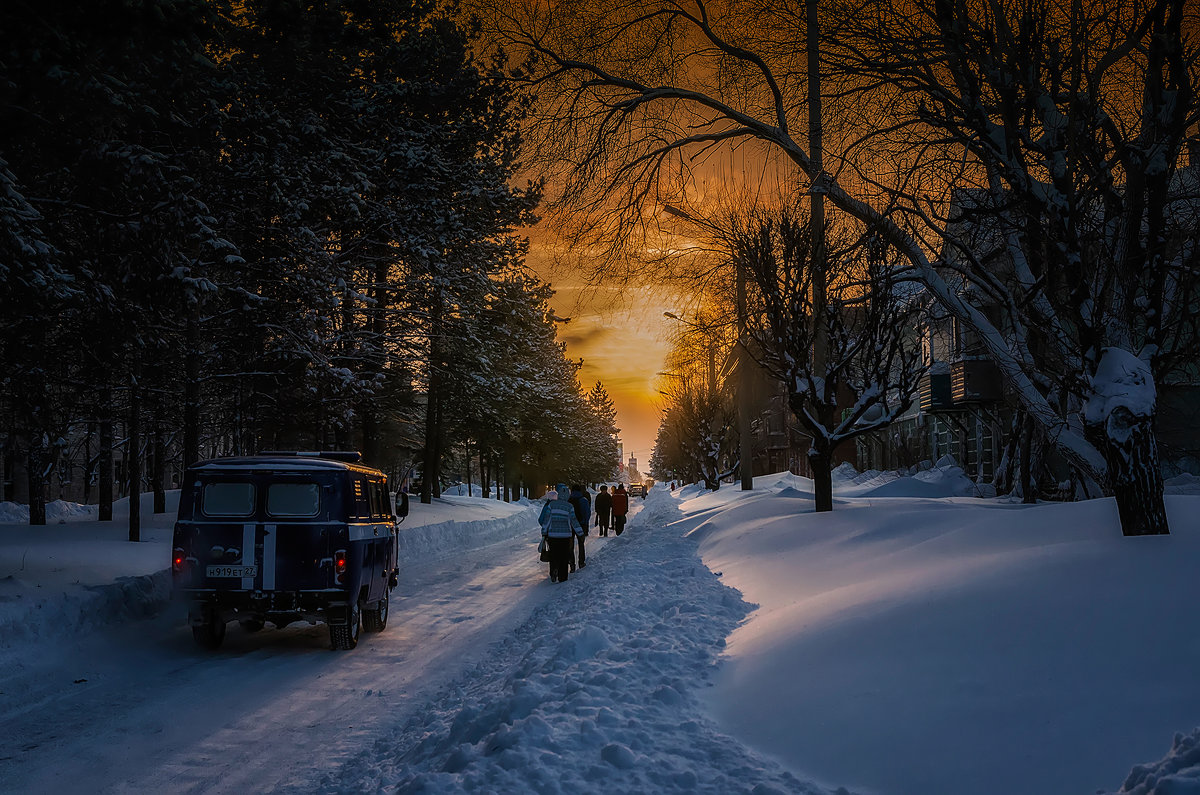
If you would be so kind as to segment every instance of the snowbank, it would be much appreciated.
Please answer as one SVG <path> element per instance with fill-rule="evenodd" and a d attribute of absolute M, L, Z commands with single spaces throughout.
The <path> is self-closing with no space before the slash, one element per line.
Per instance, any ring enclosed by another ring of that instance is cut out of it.
<path fill-rule="evenodd" d="M 1195 795 L 1200 792 L 1200 728 L 1187 735 L 1176 734 L 1170 751 L 1161 759 L 1154 763 L 1135 766 L 1116 795 Z"/>
<path fill-rule="evenodd" d="M 423 518 L 419 510 L 430 506 L 412 506 L 410 516 L 400 525 L 399 542 L 399 555 L 402 568 L 407 564 L 426 561 L 464 549 L 471 549 L 514 538 L 537 538 L 537 520 L 542 503 L 522 500 L 516 503 L 506 503 L 467 497 L 445 498 L 450 510 L 438 512 L 440 521 L 416 525 L 410 524 L 410 520 Z"/>
<path fill-rule="evenodd" d="M 695 497 L 680 504 L 707 565 L 759 607 L 729 638 L 727 657 L 708 702 L 719 722 L 751 745 L 817 778 L 880 793 L 1027 795 L 1093 792 L 1122 780 L 1134 763 L 1160 755 L 1164 738 L 1200 723 L 1200 692 L 1191 627 L 1200 549 L 1200 498 L 1168 496 L 1172 535 L 1145 542 L 1121 537 L 1113 500 L 1022 506 L 994 500 L 924 499 L 929 481 L 914 475 L 882 483 L 900 497 L 880 497 L 879 481 L 840 486 L 834 512 L 813 514 L 804 482 L 786 478 L 751 495 L 730 490 Z M 953 472 L 944 467 L 941 481 L 953 483 Z M 1155 792 L 1199 792 L 1178 787 Z"/>
<path fill-rule="evenodd" d="M 47 523 L 65 523 L 65 521 L 95 518 L 98 514 L 98 506 L 92 505 L 83 505 L 76 503 L 58 500 L 46 504 Z M 0 524 L 19 523 L 29 523 L 29 510 L 28 506 L 11 502 L 0 502 Z"/>

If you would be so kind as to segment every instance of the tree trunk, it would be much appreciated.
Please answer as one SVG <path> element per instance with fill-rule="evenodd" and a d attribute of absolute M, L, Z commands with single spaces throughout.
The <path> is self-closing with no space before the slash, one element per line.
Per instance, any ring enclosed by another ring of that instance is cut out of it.
<path fill-rule="evenodd" d="M 140 542 L 140 492 L 142 468 L 141 451 L 140 401 L 136 384 L 131 386 L 126 455 L 128 482 L 129 511 L 128 540 L 132 542 Z"/>
<path fill-rule="evenodd" d="M 92 455 L 92 444 L 96 429 L 94 421 L 88 421 L 84 447 L 84 468 L 82 502 L 85 505 L 90 504 L 92 485 L 92 479 L 95 463 L 95 459 Z"/>
<path fill-rule="evenodd" d="M 1022 502 L 1026 504 L 1034 504 L 1037 500 L 1037 479 L 1041 464 L 1041 447 L 1037 438 L 1040 429 L 1031 417 L 1026 417 L 1022 431 L 1020 447 L 1020 466 L 1019 473 Z"/>
<path fill-rule="evenodd" d="M 101 392 L 100 403 L 101 417 L 99 421 L 99 448 L 98 453 L 99 461 L 98 484 L 98 517 L 100 521 L 111 521 L 113 517 L 113 449 L 114 441 L 112 411 L 112 394 L 110 389 L 106 388 Z"/>
<path fill-rule="evenodd" d="M 166 468 L 164 443 L 160 408 L 156 407 L 155 421 L 152 431 L 152 459 L 151 482 L 153 493 L 153 514 L 161 514 L 166 512 L 165 487 L 165 472 Z"/>
<path fill-rule="evenodd" d="M 192 308 L 186 326 L 185 374 L 183 397 L 183 435 L 182 464 L 185 468 L 197 462 L 200 458 L 200 366 L 199 339 L 199 323 L 196 317 L 197 309 Z"/>
<path fill-rule="evenodd" d="M 46 509 L 46 493 L 47 479 L 45 475 L 47 469 L 48 453 L 45 434 L 40 428 L 34 428 L 32 432 L 27 458 L 27 473 L 29 497 L 29 524 L 42 526 L 47 524 Z"/>
<path fill-rule="evenodd" d="M 820 512 L 833 511 L 832 488 L 832 451 L 817 450 L 814 446 L 808 452 L 808 459 L 814 484 L 815 511 Z"/>
<path fill-rule="evenodd" d="M 381 467 L 379 437 L 379 423 L 373 406 L 364 401 L 359 407 L 358 413 L 360 417 L 362 444 L 362 453 L 363 463 L 372 466 Z"/>
<path fill-rule="evenodd" d="M 434 483 L 438 476 L 440 448 L 440 413 L 439 409 L 440 397 L 441 366 L 439 336 L 441 332 L 439 307 L 435 306 L 431 316 L 429 352 L 429 379 L 426 406 L 425 430 L 421 503 L 430 504 L 437 490 Z"/>
<path fill-rule="evenodd" d="M 1161 475 L 1156 441 L 1153 431 L 1153 417 L 1136 416 L 1125 407 L 1115 408 L 1107 421 L 1107 432 L 1103 438 L 1103 450 L 1108 466 L 1110 484 L 1116 499 L 1123 536 L 1134 536 L 1168 534 L 1169 530 L 1163 497 L 1164 487 Z"/>

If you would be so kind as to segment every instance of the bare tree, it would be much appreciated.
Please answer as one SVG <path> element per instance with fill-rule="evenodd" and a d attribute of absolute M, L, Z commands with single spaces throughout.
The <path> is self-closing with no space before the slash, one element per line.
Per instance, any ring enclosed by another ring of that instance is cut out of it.
<path fill-rule="evenodd" d="M 835 451 L 846 441 L 888 425 L 910 407 L 924 369 L 914 338 L 915 324 L 913 286 L 902 281 L 900 263 L 887 260 L 887 250 L 880 240 L 869 236 L 851 246 L 831 247 L 821 264 L 814 260 L 810 221 L 783 207 L 770 216 L 757 214 L 745 220 L 732 236 L 734 262 L 745 272 L 750 285 L 746 326 L 750 352 L 769 374 L 784 385 L 792 413 L 813 439 L 807 455 L 814 477 L 816 511 L 832 510 L 832 462 Z M 825 283 L 822 296 L 812 288 L 818 269 Z"/>
<path fill-rule="evenodd" d="M 1057 4 L 1038 0 L 980 3 L 931 1 L 904 5 L 868 0 L 844 15 L 839 63 L 863 85 L 879 80 L 900 91 L 890 96 L 896 135 L 937 140 L 962 153 L 968 190 L 958 189 L 945 225 L 943 257 L 969 285 L 976 304 L 997 308 L 1005 343 L 1030 378 L 1020 397 L 1028 404 L 1043 394 L 1058 410 L 1060 423 L 1083 422 L 1088 437 L 1107 461 L 1106 484 L 1115 493 L 1126 534 L 1166 533 L 1167 525 L 1154 434 L 1156 388 L 1181 362 L 1194 359 L 1200 341 L 1189 319 L 1198 302 L 1194 246 L 1196 177 L 1179 170 L 1188 128 L 1197 121 L 1197 51 L 1185 34 L 1183 0 Z"/>
<path fill-rule="evenodd" d="M 699 157 L 732 141 L 759 140 L 783 156 L 836 207 L 866 224 L 907 259 L 931 295 L 962 323 L 975 331 L 1026 412 L 1070 465 L 1116 492 L 1126 534 L 1167 532 L 1156 454 L 1145 431 L 1154 421 L 1153 399 L 1131 405 L 1102 399 L 1103 374 L 1141 353 L 1151 376 L 1131 375 L 1152 396 L 1177 318 L 1195 297 L 1179 295 L 1188 252 L 1169 235 L 1167 191 L 1176 168 L 1186 126 L 1195 119 L 1195 50 L 1182 34 L 1183 0 L 1057 5 L 1030 0 L 984 3 L 876 0 L 838 7 L 824 22 L 826 47 L 844 43 L 823 65 L 825 75 L 850 75 L 837 94 L 846 119 L 915 144 L 893 151 L 897 171 L 884 180 L 850 168 L 843 154 L 826 151 L 823 169 L 797 131 L 807 110 L 806 22 L 793 3 L 626 0 L 612 3 L 534 2 L 507 5 L 491 16 L 505 45 L 528 56 L 525 74 L 540 100 L 537 158 L 558 168 L 560 206 L 573 208 L 577 240 L 619 240 L 642 248 L 655 203 L 678 200 Z M 955 187 L 984 189 L 1021 219 L 1008 230 L 1018 290 L 989 275 L 984 257 L 946 240 Z M 1016 323 L 998 324 L 984 310 L 999 301 Z M 1055 393 L 1046 373 L 1066 372 L 1071 390 Z M 962 274 L 986 287 L 987 305 L 963 285 Z M 1065 283 L 1069 297 L 1056 306 L 1050 293 Z M 1123 315 L 1099 311 L 1101 305 L 1124 309 Z"/>

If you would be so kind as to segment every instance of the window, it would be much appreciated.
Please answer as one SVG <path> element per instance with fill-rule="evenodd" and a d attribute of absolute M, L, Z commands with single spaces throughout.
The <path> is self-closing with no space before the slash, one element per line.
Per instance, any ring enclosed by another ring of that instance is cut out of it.
<path fill-rule="evenodd" d="M 369 519 L 371 512 L 371 507 L 365 479 L 361 477 L 355 477 L 353 481 L 353 488 L 355 508 L 355 516 L 359 519 Z"/>
<path fill-rule="evenodd" d="M 315 483 L 275 483 L 268 486 L 267 510 L 270 515 L 285 517 L 311 517 L 317 515 L 320 505 L 320 486 Z"/>
<path fill-rule="evenodd" d="M 370 496 L 372 515 L 376 518 L 385 518 L 386 512 L 382 484 L 377 481 L 371 481 L 370 486 Z"/>
<path fill-rule="evenodd" d="M 203 513 L 210 516 L 248 516 L 254 512 L 255 502 L 255 487 L 252 483 L 222 482 L 206 484 L 203 489 L 202 504 Z"/>

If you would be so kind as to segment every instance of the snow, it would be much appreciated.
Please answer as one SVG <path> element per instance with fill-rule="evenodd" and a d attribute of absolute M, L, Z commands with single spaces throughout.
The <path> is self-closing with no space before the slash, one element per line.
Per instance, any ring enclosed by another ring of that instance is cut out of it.
<path fill-rule="evenodd" d="M 1156 392 L 1153 375 L 1148 364 L 1130 352 L 1116 347 L 1109 347 L 1104 349 L 1095 374 L 1092 379 L 1093 394 L 1086 403 L 1084 412 L 1087 423 L 1098 424 L 1105 423 L 1116 409 L 1125 408 L 1135 417 L 1153 417 L 1156 400 Z"/>
<path fill-rule="evenodd" d="M 171 514 L 153 515 L 144 494 L 142 543 L 126 542 L 122 502 L 113 523 L 98 523 L 89 509 L 59 506 L 60 525 L 0 524 L 0 667 L 0 781 L 18 792 L 60 791 L 87 779 L 90 791 L 321 792 L 773 792 L 893 795 L 1118 793 L 1156 795 L 1200 792 L 1200 692 L 1193 622 L 1200 494 L 1169 493 L 1170 537 L 1122 538 L 1112 500 L 1030 506 L 968 496 L 974 486 L 951 461 L 907 473 L 835 471 L 835 511 L 812 513 L 812 482 L 786 473 L 756 478 L 754 491 L 656 486 L 645 500 L 636 500 L 626 534 L 588 540 L 588 566 L 555 585 L 536 558 L 538 501 L 513 504 L 449 494 L 428 507 L 414 500 L 402 529 L 401 576 L 386 633 L 365 635 L 354 652 L 330 652 L 324 626 L 297 625 L 250 634 L 233 625 L 221 651 L 195 648 L 178 604 L 168 603 Z"/>

